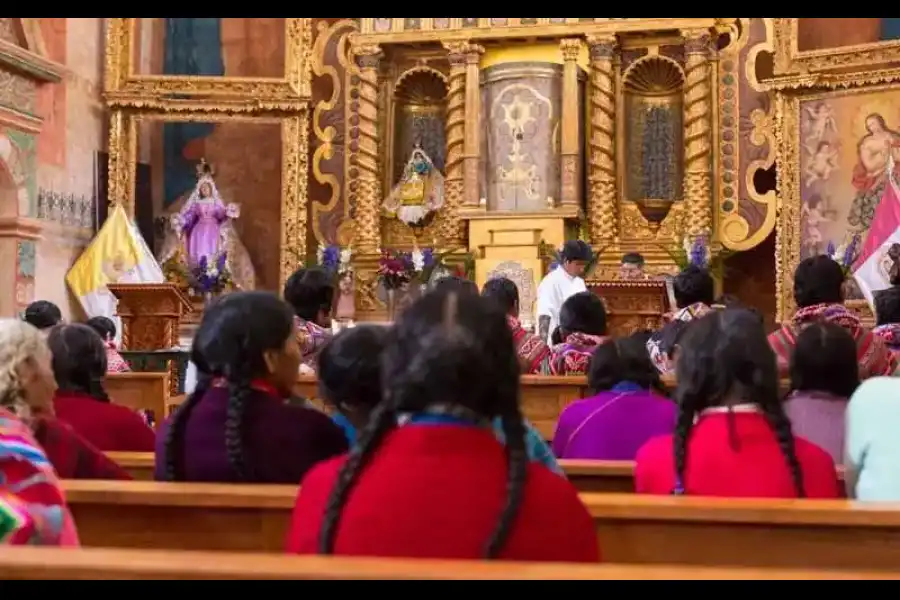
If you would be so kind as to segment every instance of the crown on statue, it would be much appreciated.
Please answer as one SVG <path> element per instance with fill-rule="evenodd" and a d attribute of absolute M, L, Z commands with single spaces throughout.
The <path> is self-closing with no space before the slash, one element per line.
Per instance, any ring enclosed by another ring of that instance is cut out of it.
<path fill-rule="evenodd" d="M 215 172 L 214 168 L 204 159 L 206 158 L 201 158 L 200 161 L 196 167 L 197 175 L 198 179 L 202 178 L 206 176 L 210 177 L 214 176 Z"/>

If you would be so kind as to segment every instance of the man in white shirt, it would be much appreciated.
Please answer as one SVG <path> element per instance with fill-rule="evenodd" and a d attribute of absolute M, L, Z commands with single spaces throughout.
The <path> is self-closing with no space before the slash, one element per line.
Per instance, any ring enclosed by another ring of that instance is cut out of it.
<path fill-rule="evenodd" d="M 544 277 L 539 286 L 537 292 L 538 336 L 549 344 L 552 333 L 559 324 L 559 313 L 563 303 L 571 296 L 587 290 L 582 276 L 586 266 L 592 260 L 592 251 L 589 245 L 580 240 L 570 240 L 564 244 L 561 253 L 561 264 Z"/>

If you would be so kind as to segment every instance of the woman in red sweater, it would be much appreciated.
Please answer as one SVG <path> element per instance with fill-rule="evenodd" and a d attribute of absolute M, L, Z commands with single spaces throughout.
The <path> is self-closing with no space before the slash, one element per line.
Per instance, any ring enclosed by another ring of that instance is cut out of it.
<path fill-rule="evenodd" d="M 444 288 L 427 294 L 405 312 L 392 333 L 382 359 L 384 395 L 349 454 L 317 465 L 302 481 L 286 546 L 290 553 L 474 559 L 483 557 L 525 561 L 596 562 L 600 556 L 593 522 L 572 484 L 527 457 L 524 422 L 519 409 L 519 365 L 506 317 L 486 299 Z M 506 447 L 494 435 L 490 421 L 502 418 Z"/>
<path fill-rule="evenodd" d="M 834 463 L 829 453 L 804 439 L 795 437 L 781 403 L 776 359 L 767 341 L 762 321 L 756 313 L 740 309 L 729 309 L 714 311 L 691 323 L 680 340 L 676 364 L 678 386 L 674 395 L 679 409 L 675 433 L 652 439 L 643 446 L 636 456 L 635 482 L 638 493 L 663 494 L 682 494 L 731 497 L 808 498 L 836 498 L 841 494 Z"/>
<path fill-rule="evenodd" d="M 71 426 L 80 435 L 103 452 L 154 452 L 155 434 L 140 415 L 126 407 L 112 403 L 107 395 L 102 383 L 107 371 L 107 355 L 103 340 L 92 328 L 80 323 L 54 326 L 46 340 L 52 353 L 52 366 L 58 387 L 54 400 L 54 407 L 57 417 Z"/>

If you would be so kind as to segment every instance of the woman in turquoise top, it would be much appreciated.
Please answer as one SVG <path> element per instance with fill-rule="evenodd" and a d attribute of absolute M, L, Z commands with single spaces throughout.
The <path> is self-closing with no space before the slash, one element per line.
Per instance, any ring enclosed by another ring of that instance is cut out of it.
<path fill-rule="evenodd" d="M 319 393 L 321 399 L 336 410 L 333 420 L 344 432 L 351 446 L 355 441 L 357 429 L 364 426 L 371 412 L 381 399 L 380 359 L 382 350 L 388 342 L 389 328 L 383 326 L 364 325 L 340 331 L 319 354 L 317 369 Z M 526 421 L 526 442 L 529 458 L 544 465 L 558 475 L 564 474 L 550 448 L 536 429 Z M 502 427 L 499 418 L 492 425 L 498 440 L 503 441 Z M 449 417 L 434 416 L 434 423 L 446 424 Z"/>
<path fill-rule="evenodd" d="M 896 467 L 900 461 L 900 411 L 897 406 L 900 393 L 900 377 L 876 377 L 865 380 L 852 395 L 845 414 L 846 431 L 845 438 L 845 481 L 849 498 L 868 501 L 900 501 L 900 470 Z"/>

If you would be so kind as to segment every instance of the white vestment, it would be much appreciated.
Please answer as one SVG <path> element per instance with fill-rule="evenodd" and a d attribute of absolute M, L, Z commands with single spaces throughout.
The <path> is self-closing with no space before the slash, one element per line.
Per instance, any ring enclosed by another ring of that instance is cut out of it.
<path fill-rule="evenodd" d="M 537 314 L 539 322 L 542 316 L 550 316 L 550 326 L 547 336 L 551 336 L 559 324 L 559 316 L 562 305 L 570 296 L 587 290 L 584 280 L 580 277 L 570 275 L 560 266 L 551 271 L 541 282 L 537 291 Z M 545 341 L 549 344 L 549 339 Z"/>

